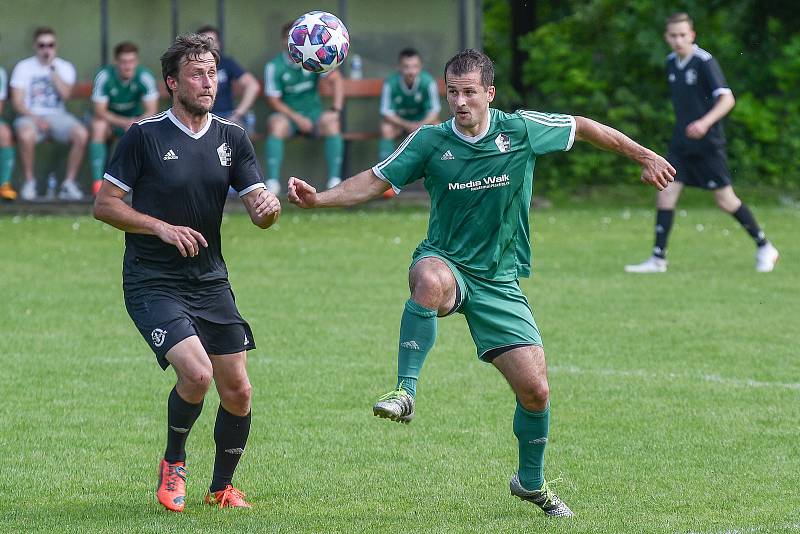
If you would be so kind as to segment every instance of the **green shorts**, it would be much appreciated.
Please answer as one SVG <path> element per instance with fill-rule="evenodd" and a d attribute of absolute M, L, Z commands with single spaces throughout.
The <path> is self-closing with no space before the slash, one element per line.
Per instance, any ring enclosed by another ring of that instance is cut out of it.
<path fill-rule="evenodd" d="M 424 253 L 413 260 L 411 267 L 423 258 L 432 257 L 442 260 L 450 269 L 458 285 L 460 299 L 450 313 L 458 312 L 465 316 L 480 360 L 491 361 L 492 357 L 499 355 L 495 349 L 525 345 L 533 345 L 542 346 L 541 337 L 526 296 L 522 293 L 518 280 L 504 281 L 489 281 L 471 275 L 462 271 L 446 258 L 434 253 Z"/>
<path fill-rule="evenodd" d="M 293 120 L 289 119 L 290 129 L 289 137 L 293 137 L 296 135 L 304 135 L 308 137 L 315 138 L 319 137 L 319 120 L 323 112 L 321 108 L 313 108 L 315 109 L 299 110 L 295 110 L 301 115 L 311 120 L 314 126 L 311 132 L 307 134 L 301 134 L 296 124 Z"/>

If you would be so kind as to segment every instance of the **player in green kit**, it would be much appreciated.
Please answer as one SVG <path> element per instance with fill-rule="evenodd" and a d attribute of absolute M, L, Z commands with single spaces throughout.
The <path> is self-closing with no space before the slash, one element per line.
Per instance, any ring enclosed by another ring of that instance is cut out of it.
<path fill-rule="evenodd" d="M 328 171 L 327 188 L 340 184 L 344 149 L 344 143 L 341 135 L 340 116 L 344 103 L 344 86 L 341 74 L 336 70 L 324 75 L 307 71 L 291 60 L 286 50 L 286 36 L 294 23 L 288 23 L 282 28 L 281 39 L 283 51 L 265 65 L 264 90 L 269 106 L 275 111 L 268 119 L 268 135 L 265 145 L 265 157 L 267 169 L 267 188 L 274 194 L 279 194 L 281 189 L 280 172 L 283 156 L 285 139 L 299 134 L 314 138 L 324 137 L 324 150 Z M 325 111 L 318 90 L 319 81 L 324 77 L 328 79 L 333 89 L 332 106 Z"/>
<path fill-rule="evenodd" d="M 93 179 L 93 193 L 96 195 L 102 183 L 106 165 L 107 153 L 107 142 L 112 136 L 119 138 L 138 120 L 154 115 L 157 111 L 159 94 L 155 77 L 148 69 L 140 65 L 138 47 L 132 42 L 122 42 L 115 46 L 114 51 L 115 64 L 102 67 L 95 76 L 91 98 L 94 105 L 94 115 L 91 126 L 91 142 L 89 148 L 89 156 Z"/>
<path fill-rule="evenodd" d="M 549 516 L 572 516 L 572 511 L 550 488 L 544 478 L 543 463 L 550 418 L 549 389 L 542 341 L 526 296 L 521 292 L 518 278 L 530 276 L 531 258 L 528 220 L 536 158 L 550 152 L 569 150 L 575 140 L 586 141 L 600 148 L 621 154 L 642 165 L 641 180 L 661 190 L 672 181 L 675 171 L 666 160 L 612 128 L 582 117 L 526 111 L 507 113 L 488 107 L 495 96 L 493 63 L 484 53 L 468 49 L 451 58 L 445 66 L 448 105 L 455 118 L 435 126 L 423 126 L 410 135 L 389 158 L 321 194 L 302 180 L 289 178 L 289 201 L 303 208 L 350 206 L 378 196 L 391 187 L 397 192 L 421 177 L 432 199 L 428 235 L 415 251 L 409 273 L 410 296 L 401 319 L 396 389 L 380 398 L 373 408 L 374 415 L 408 423 L 414 415 L 416 384 L 423 363 L 436 338 L 437 318 L 458 312 L 465 316 L 480 359 L 493 364 L 505 377 L 518 399 L 512 425 L 519 444 L 519 466 L 510 483 L 511 494 L 535 504 Z"/>
<path fill-rule="evenodd" d="M 419 52 L 412 48 L 405 48 L 398 54 L 398 71 L 387 77 L 382 86 L 380 110 L 382 119 L 380 125 L 381 139 L 379 143 L 379 160 L 385 160 L 395 149 L 395 140 L 402 135 L 407 135 L 423 125 L 438 123 L 441 109 L 439 98 L 437 83 L 434 77 L 422 69 L 422 61 Z M 394 196 L 394 190 L 388 189 L 384 195 L 386 197 Z"/>

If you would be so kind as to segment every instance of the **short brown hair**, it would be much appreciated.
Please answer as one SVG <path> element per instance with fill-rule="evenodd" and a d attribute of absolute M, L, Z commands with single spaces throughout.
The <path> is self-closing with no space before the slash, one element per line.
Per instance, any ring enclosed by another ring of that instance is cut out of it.
<path fill-rule="evenodd" d="M 134 53 L 138 54 L 139 50 L 137 45 L 129 41 L 124 41 L 116 45 L 114 49 L 114 57 L 116 58 L 120 55 L 126 53 Z"/>
<path fill-rule="evenodd" d="M 666 26 L 673 24 L 684 22 L 687 22 L 692 30 L 694 29 L 693 22 L 692 18 L 685 12 L 677 12 L 669 16 L 666 21 Z"/>
<path fill-rule="evenodd" d="M 40 26 L 35 29 L 33 35 L 33 41 L 35 42 L 39 36 L 49 34 L 54 36 L 57 34 L 53 28 L 46 26 Z"/>
<path fill-rule="evenodd" d="M 172 91 L 167 83 L 167 78 L 170 77 L 176 78 L 182 62 L 194 60 L 207 53 L 211 53 L 217 66 L 220 58 L 218 50 L 213 46 L 213 42 L 208 37 L 197 34 L 185 34 L 177 37 L 172 45 L 164 52 L 160 58 L 162 69 L 162 75 L 170 96 L 172 96 Z"/>
<path fill-rule="evenodd" d="M 486 88 L 493 85 L 494 73 L 494 66 L 492 61 L 486 54 L 474 49 L 466 49 L 453 56 L 446 64 L 444 69 L 445 81 L 447 81 L 447 76 L 448 72 L 454 75 L 464 75 L 476 70 L 480 70 L 481 85 Z"/>

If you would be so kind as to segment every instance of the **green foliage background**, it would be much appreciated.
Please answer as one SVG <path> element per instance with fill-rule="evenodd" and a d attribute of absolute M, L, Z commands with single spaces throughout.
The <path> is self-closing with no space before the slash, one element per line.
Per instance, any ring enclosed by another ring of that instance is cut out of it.
<path fill-rule="evenodd" d="M 484 50 L 496 60 L 498 97 L 494 104 L 501 108 L 525 107 L 538 110 L 587 116 L 613 126 L 664 155 L 674 122 L 664 70 L 665 57 L 671 50 L 663 40 L 664 20 L 674 11 L 686 11 L 694 18 L 698 45 L 712 53 L 721 66 L 738 103 L 726 120 L 730 167 L 736 184 L 763 185 L 800 189 L 800 100 L 797 96 L 800 85 L 800 11 L 791 7 L 791 2 L 743 0 L 686 1 L 663 5 L 649 0 L 568 0 L 560 2 L 528 2 L 526 9 L 535 9 L 539 27 L 520 38 L 518 44 L 528 59 L 523 70 L 525 90 L 520 94 L 510 84 L 511 51 L 510 0 L 485 0 Z M 537 165 L 537 191 L 586 185 L 636 181 L 637 168 L 612 154 L 579 148 L 569 155 L 555 155 Z"/>

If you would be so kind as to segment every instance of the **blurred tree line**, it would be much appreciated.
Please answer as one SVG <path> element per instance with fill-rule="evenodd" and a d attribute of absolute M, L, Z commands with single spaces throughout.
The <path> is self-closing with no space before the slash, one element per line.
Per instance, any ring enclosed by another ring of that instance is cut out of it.
<path fill-rule="evenodd" d="M 484 0 L 484 48 L 495 61 L 497 96 L 494 106 L 504 109 L 525 108 L 587 116 L 613 126 L 639 142 L 665 155 L 674 122 L 665 73 L 665 59 L 670 50 L 663 39 L 664 21 L 672 12 L 685 11 L 694 19 L 698 45 L 711 53 L 719 62 L 738 103 L 726 120 L 729 162 L 735 183 L 800 188 L 800 11 L 798 2 L 775 0 L 682 0 L 668 6 L 649 0 Z M 573 153 L 549 156 L 540 163 L 542 169 L 537 174 L 536 189 L 573 188 L 586 184 L 636 183 L 637 167 L 614 155 L 582 148 Z"/>

